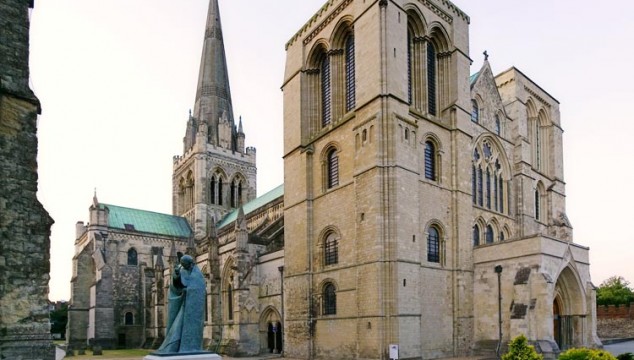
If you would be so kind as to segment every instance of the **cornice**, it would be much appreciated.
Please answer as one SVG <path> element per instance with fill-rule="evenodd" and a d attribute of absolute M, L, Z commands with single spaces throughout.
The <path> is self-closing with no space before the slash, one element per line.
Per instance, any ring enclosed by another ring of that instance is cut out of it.
<path fill-rule="evenodd" d="M 534 91 L 527 86 L 524 86 L 524 90 L 540 102 L 545 106 L 550 109 L 551 108 L 551 104 L 544 99 L 544 98 L 539 95 Z"/>
<path fill-rule="evenodd" d="M 286 43 L 285 48 L 286 50 L 322 18 L 324 14 L 328 13 L 338 0 L 330 0 Z M 304 45 L 308 44 L 314 37 L 328 25 L 348 6 L 354 1 L 352 0 L 343 0 L 340 5 L 336 8 L 302 41 Z"/>

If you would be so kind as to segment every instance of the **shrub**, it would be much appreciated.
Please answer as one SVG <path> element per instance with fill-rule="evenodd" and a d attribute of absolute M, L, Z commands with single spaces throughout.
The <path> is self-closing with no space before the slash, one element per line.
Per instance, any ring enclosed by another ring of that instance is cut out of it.
<path fill-rule="evenodd" d="M 528 344 L 528 340 L 524 335 L 520 335 L 512 340 L 509 344 L 509 351 L 502 356 L 502 360 L 542 360 L 543 356 L 537 353 L 534 347 Z"/>
<path fill-rule="evenodd" d="M 634 354 L 630 353 L 623 353 L 625 354 L 621 354 L 616 357 L 617 360 L 634 360 Z"/>
<path fill-rule="evenodd" d="M 593 349 L 583 348 L 572 348 L 560 354 L 558 360 L 616 360 L 616 358 L 608 352 L 604 350 Z"/>

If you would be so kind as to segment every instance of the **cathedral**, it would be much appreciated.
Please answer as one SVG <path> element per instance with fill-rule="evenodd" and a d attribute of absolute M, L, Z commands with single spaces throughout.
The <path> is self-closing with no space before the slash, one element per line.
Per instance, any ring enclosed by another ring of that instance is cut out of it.
<path fill-rule="evenodd" d="M 234 356 L 281 353 L 295 359 L 428 359 L 500 352 L 511 339 L 523 333 L 548 359 L 567 347 L 600 346 L 596 333 L 595 292 L 589 273 L 589 249 L 573 242 L 572 227 L 566 215 L 561 116 L 558 100 L 515 67 L 494 75 L 488 60 L 474 74 L 470 73 L 469 16 L 448 0 L 328 0 L 286 44 L 287 59 L 282 87 L 284 102 L 284 184 L 256 198 L 256 149 L 247 146 L 241 120 L 234 119 L 218 1 L 210 0 L 194 109 L 186 121 L 183 153 L 173 158 L 173 215 L 163 214 L 101 203 L 95 195 L 89 210 L 89 223 L 77 223 L 68 334 L 69 347 L 98 344 L 104 347 L 158 347 L 165 334 L 166 294 L 171 271 L 180 253 L 194 256 L 206 279 L 205 348 Z"/>

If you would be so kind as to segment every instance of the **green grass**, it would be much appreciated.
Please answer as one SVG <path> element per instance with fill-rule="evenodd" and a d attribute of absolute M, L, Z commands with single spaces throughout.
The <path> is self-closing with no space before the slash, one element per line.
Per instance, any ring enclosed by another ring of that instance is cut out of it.
<path fill-rule="evenodd" d="M 86 355 L 77 355 L 73 357 L 66 357 L 65 359 L 71 360 L 74 359 L 80 360 L 81 359 L 99 359 L 104 360 L 113 359 L 136 358 L 140 359 L 154 350 L 138 349 L 125 349 L 123 350 L 103 350 L 103 355 L 94 356 L 90 350 L 86 350 Z M 77 351 L 74 352 L 77 354 Z"/>

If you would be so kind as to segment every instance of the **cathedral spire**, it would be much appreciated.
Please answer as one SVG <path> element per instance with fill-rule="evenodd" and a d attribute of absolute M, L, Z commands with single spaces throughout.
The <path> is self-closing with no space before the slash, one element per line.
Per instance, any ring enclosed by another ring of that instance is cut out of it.
<path fill-rule="evenodd" d="M 194 111 L 194 117 L 199 123 L 204 122 L 209 126 L 208 137 L 208 142 L 217 145 L 222 141 L 233 143 L 232 135 L 229 139 L 220 139 L 218 124 L 224 113 L 230 125 L 234 124 L 228 73 L 223 39 L 218 0 L 210 0 L 200 67 Z"/>

